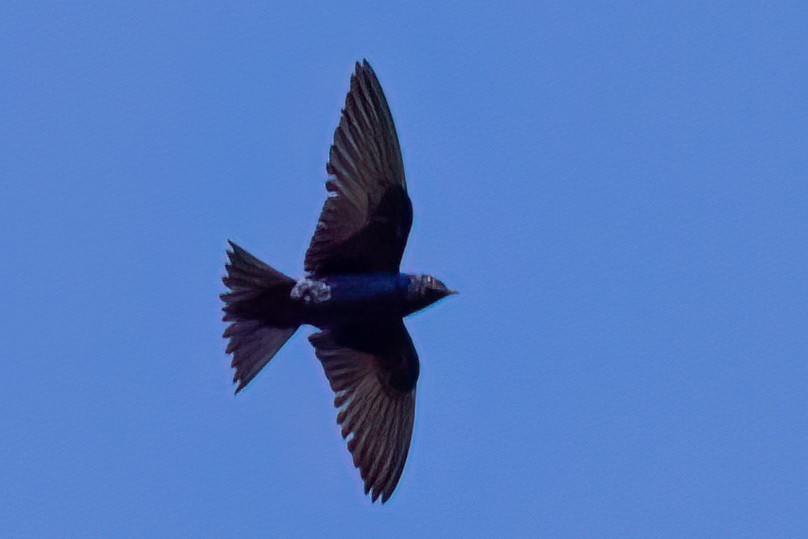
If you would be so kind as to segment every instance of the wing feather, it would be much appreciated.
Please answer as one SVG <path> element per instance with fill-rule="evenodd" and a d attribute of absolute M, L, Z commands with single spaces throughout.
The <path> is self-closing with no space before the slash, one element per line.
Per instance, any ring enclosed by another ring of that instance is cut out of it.
<path fill-rule="evenodd" d="M 411 438 L 414 419 L 418 359 L 402 321 L 373 328 L 340 328 L 321 331 L 310 337 L 335 396 L 335 405 L 338 409 L 337 420 L 350 452 L 364 482 L 365 493 L 370 493 L 373 502 L 380 498 L 384 504 L 389 498 L 399 482 L 406 460 Z M 368 348 L 360 350 L 355 348 L 369 332 L 377 336 Z M 408 383 L 402 386 L 400 380 L 402 371 L 411 375 Z M 398 380 L 396 388 L 390 382 L 395 374 Z"/>
<path fill-rule="evenodd" d="M 339 125 L 335 132 L 326 169 L 330 177 L 325 184 L 329 194 L 325 202 L 305 259 L 305 268 L 308 273 L 322 275 L 340 273 L 397 272 L 412 222 L 412 207 L 408 196 L 400 146 L 390 110 L 378 79 L 368 63 L 356 64 Z"/>

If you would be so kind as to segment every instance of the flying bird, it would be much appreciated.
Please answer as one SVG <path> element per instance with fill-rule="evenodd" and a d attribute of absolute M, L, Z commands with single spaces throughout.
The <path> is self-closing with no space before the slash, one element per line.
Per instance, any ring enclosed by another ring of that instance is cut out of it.
<path fill-rule="evenodd" d="M 301 325 L 309 324 L 320 330 L 308 337 L 333 389 L 341 433 L 373 501 L 387 502 L 398 484 L 407 458 L 413 430 L 419 358 L 402 318 L 454 293 L 433 276 L 400 273 L 400 263 L 412 223 L 412 205 L 408 195 L 401 152 L 391 112 L 376 75 L 367 61 L 357 62 L 327 162 L 326 200 L 304 260 L 305 276 L 296 281 L 259 260 L 231 241 L 223 282 L 230 291 L 222 294 L 227 352 L 231 354 L 237 393 L 250 383 Z"/>

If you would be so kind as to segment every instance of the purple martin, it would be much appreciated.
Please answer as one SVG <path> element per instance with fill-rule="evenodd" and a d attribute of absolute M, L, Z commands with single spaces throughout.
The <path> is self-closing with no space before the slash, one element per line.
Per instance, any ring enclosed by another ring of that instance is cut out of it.
<path fill-rule="evenodd" d="M 320 329 L 309 337 L 335 395 L 338 424 L 371 499 L 386 502 L 399 482 L 406 461 L 413 430 L 416 388 L 420 361 L 402 318 L 454 293 L 433 276 L 400 273 L 400 263 L 412 223 L 412 205 L 408 195 L 400 147 L 391 112 L 379 82 L 368 61 L 357 62 L 327 162 L 327 197 L 304 260 L 305 277 L 297 281 L 275 270 L 231 241 L 224 283 L 230 291 L 220 296 L 225 305 L 223 320 L 229 324 L 224 333 L 235 372 L 236 393 L 244 389 L 303 323 Z"/>

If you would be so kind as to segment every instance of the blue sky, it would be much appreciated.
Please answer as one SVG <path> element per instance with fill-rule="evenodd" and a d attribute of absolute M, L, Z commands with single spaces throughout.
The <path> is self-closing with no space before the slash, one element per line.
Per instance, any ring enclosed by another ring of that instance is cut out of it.
<path fill-rule="evenodd" d="M 307 3 L 80 3 L 5 2 L 0 11 L 0 275 L 2 351 L 0 370 L 0 536 L 260 536 L 275 535 L 498 536 L 795 536 L 808 534 L 808 263 L 808 98 L 807 10 L 801 3 L 540 3 Z M 243 394 L 234 397 L 219 308 L 226 239 L 231 238 L 282 271 L 297 276 L 324 197 L 325 162 L 354 61 L 367 57 L 378 73 L 396 119 L 416 217 L 403 269 L 433 273 L 461 294 L 407 320 L 422 361 L 413 445 L 402 481 L 388 505 L 370 505 L 338 432 L 329 388 L 302 330 Z"/>

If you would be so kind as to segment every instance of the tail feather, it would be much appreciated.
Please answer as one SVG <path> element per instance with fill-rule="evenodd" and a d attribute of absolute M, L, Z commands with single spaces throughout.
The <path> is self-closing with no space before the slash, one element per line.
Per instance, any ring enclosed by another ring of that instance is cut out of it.
<path fill-rule="evenodd" d="M 234 354 L 231 366 L 236 369 L 233 382 L 238 383 L 236 393 L 242 390 L 263 368 L 295 332 L 299 325 L 289 301 L 289 295 L 295 281 L 262 262 L 234 243 L 229 241 L 232 251 L 228 251 L 229 263 L 225 265 L 227 273 L 222 280 L 230 291 L 219 296 L 225 302 L 223 320 L 230 323 L 222 335 L 229 340 L 226 352 Z"/>
<path fill-rule="evenodd" d="M 229 262 L 226 266 L 227 274 L 223 279 L 224 284 L 233 291 L 249 291 L 269 285 L 288 283 L 294 285 L 294 280 L 264 263 L 228 239 L 232 251 L 227 251 Z"/>

